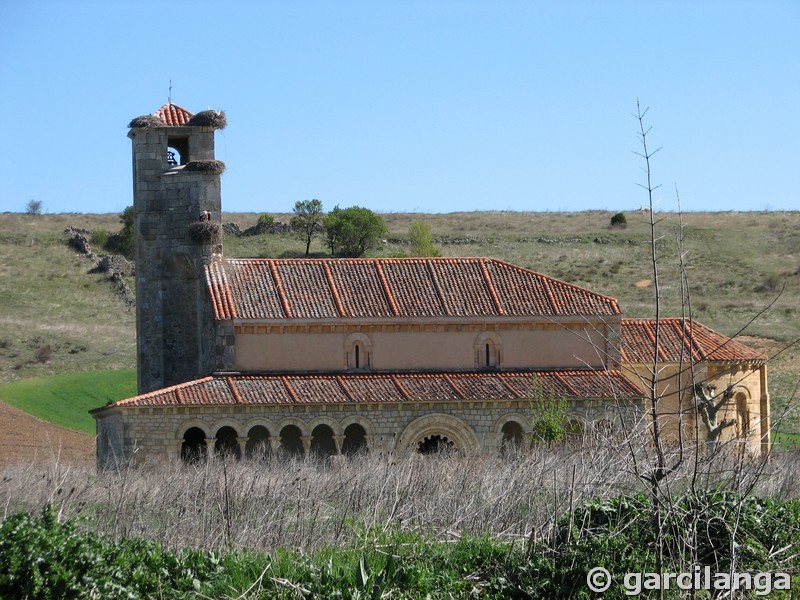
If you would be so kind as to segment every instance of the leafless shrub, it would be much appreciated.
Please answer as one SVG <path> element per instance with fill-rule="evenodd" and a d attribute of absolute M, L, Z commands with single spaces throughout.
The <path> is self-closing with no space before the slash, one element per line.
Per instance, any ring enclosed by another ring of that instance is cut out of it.
<path fill-rule="evenodd" d="M 490 534 L 508 539 L 554 539 L 556 519 L 588 499 L 643 491 L 643 482 L 635 474 L 634 461 L 643 457 L 630 456 L 627 442 L 607 438 L 593 441 L 587 437 L 583 446 L 536 447 L 499 456 L 365 455 L 328 464 L 318 460 L 226 460 L 215 457 L 199 465 L 171 464 L 99 473 L 56 465 L 43 471 L 32 468 L 7 468 L 0 475 L 0 500 L 7 513 L 23 510 L 37 511 L 47 502 L 55 503 L 63 518 L 83 515 L 85 526 L 116 537 L 136 535 L 154 539 L 172 549 L 186 546 L 213 549 L 240 547 L 268 551 L 281 546 L 307 551 L 353 542 L 371 528 L 403 527 L 424 531 L 444 539 L 464 533 Z M 797 454 L 776 454 L 770 463 L 739 457 L 732 446 L 729 457 L 720 452 L 704 471 L 702 483 L 708 487 L 735 486 L 775 497 L 794 497 L 800 494 Z M 673 475 L 670 484 L 676 494 L 690 488 L 691 467 Z"/>

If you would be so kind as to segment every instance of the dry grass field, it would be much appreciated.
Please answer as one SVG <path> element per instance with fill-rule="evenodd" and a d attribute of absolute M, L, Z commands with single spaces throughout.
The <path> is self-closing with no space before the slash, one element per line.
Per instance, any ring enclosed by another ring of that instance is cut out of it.
<path fill-rule="evenodd" d="M 779 427 L 784 432 L 800 435 L 800 418 L 792 411 L 800 375 L 800 346 L 780 351 L 800 336 L 800 212 L 658 213 L 658 243 L 663 315 L 681 315 L 678 238 L 683 221 L 683 246 L 689 283 L 689 301 L 695 318 L 726 334 L 735 335 L 746 325 L 742 341 L 776 356 L 770 366 L 770 387 L 776 416 L 787 413 Z M 135 367 L 135 313 L 124 306 L 101 274 L 87 273 L 95 264 L 66 246 L 63 231 L 68 226 L 115 232 L 120 228 L 118 215 L 62 214 L 35 216 L 4 212 L 0 222 L 0 383 L 41 375 Z M 626 317 L 654 316 L 650 247 L 649 213 L 628 212 L 626 229 L 610 229 L 610 211 L 569 213 L 488 211 L 482 212 L 439 214 L 384 213 L 390 233 L 382 255 L 400 255 L 407 250 L 408 227 L 412 221 L 426 221 L 443 256 L 493 256 L 617 298 Z M 229 256 L 301 256 L 305 250 L 301 240 L 291 235 L 266 235 L 225 239 L 225 253 Z M 258 214 L 225 213 L 223 222 L 237 222 L 243 229 L 256 223 Z M 321 240 L 315 240 L 310 250 L 318 255 L 327 252 Z M 288 215 L 272 213 L 278 221 L 288 221 Z"/>

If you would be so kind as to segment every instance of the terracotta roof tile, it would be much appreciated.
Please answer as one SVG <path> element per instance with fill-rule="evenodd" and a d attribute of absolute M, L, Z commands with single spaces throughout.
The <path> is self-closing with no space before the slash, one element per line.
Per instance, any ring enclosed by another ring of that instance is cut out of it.
<path fill-rule="evenodd" d="M 152 114 L 159 117 L 169 126 L 185 126 L 194 115 L 186 109 L 170 102 L 169 101 Z"/>
<path fill-rule="evenodd" d="M 764 355 L 695 321 L 688 321 L 678 318 L 660 319 L 658 353 L 660 362 L 706 362 L 763 363 L 767 360 Z M 621 352 L 623 362 L 642 364 L 652 364 L 656 335 L 656 321 L 645 319 L 622 319 L 622 345 Z"/>
<path fill-rule="evenodd" d="M 377 271 L 372 264 L 362 261 L 325 261 L 329 267 L 332 277 L 340 296 L 345 317 L 387 317 L 392 316 L 393 312 Z"/>
<path fill-rule="evenodd" d="M 574 397 L 595 399 L 638 398 L 643 394 L 618 371 L 560 371 L 501 373 L 426 373 L 311 375 L 282 375 L 208 377 L 120 401 L 112 406 L 222 405 L 235 404 L 263 405 L 268 404 L 329 404 L 382 402 L 473 401 L 547 397 Z"/>
<path fill-rule="evenodd" d="M 266 320 L 291 318 L 306 319 L 413 317 L 461 316 L 465 317 L 518 316 L 615 316 L 621 314 L 616 300 L 498 260 L 485 258 L 376 259 L 232 259 L 212 267 L 208 275 L 208 285 L 217 319 L 233 318 Z"/>
<path fill-rule="evenodd" d="M 322 261 L 272 261 L 281 283 L 293 318 L 333 318 L 339 316 L 330 286 L 326 276 Z"/>

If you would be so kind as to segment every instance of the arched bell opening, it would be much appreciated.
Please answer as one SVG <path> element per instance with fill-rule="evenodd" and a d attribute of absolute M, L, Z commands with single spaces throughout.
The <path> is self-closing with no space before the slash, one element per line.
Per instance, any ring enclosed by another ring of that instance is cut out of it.
<path fill-rule="evenodd" d="M 189 161 L 189 141 L 188 137 L 168 137 L 166 160 L 168 166 L 186 165 Z"/>

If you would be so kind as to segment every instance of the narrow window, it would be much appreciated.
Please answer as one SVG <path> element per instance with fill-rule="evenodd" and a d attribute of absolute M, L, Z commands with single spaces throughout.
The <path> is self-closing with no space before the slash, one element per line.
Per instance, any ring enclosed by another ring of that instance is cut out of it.
<path fill-rule="evenodd" d="M 358 369 L 360 368 L 360 345 L 356 344 L 354 349 L 355 355 L 355 368 Z"/>

